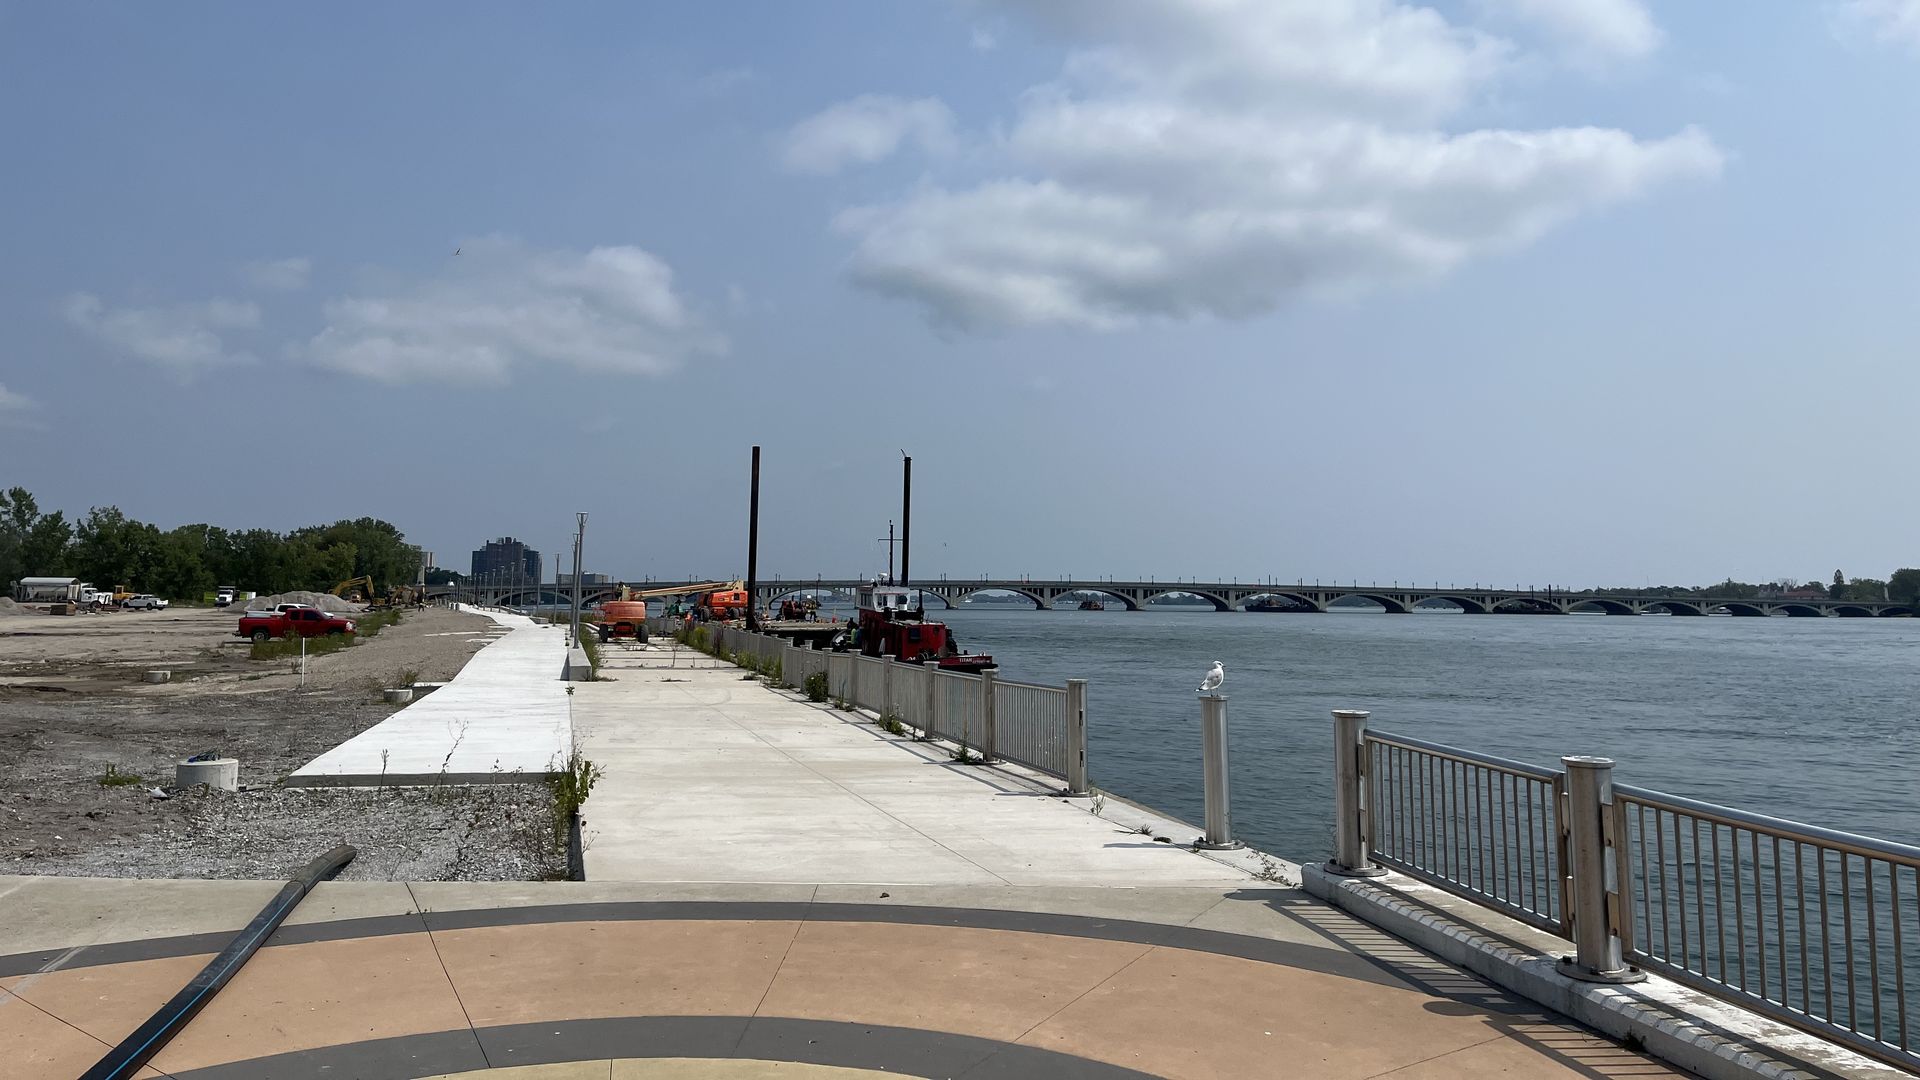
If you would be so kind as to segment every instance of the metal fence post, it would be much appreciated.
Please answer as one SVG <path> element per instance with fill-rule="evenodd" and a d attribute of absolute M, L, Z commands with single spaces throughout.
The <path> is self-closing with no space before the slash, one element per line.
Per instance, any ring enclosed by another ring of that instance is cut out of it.
<path fill-rule="evenodd" d="M 1086 758 L 1086 679 L 1068 679 L 1067 684 L 1067 722 L 1066 775 L 1067 795 L 1081 795 L 1089 792 Z"/>
<path fill-rule="evenodd" d="M 1225 850 L 1237 849 L 1243 846 L 1233 838 L 1229 783 L 1229 756 L 1226 695 L 1213 694 L 1200 697 L 1202 713 L 1203 765 L 1205 833 L 1196 846 L 1204 849 Z"/>
<path fill-rule="evenodd" d="M 1368 810 L 1363 806 L 1365 734 L 1369 711 L 1333 710 L 1335 775 L 1334 794 L 1334 858 L 1323 866 L 1325 872 L 1338 876 L 1373 877 L 1384 875 L 1385 869 L 1372 863 L 1367 846 L 1362 816 Z"/>
<path fill-rule="evenodd" d="M 981 751 L 981 763 L 985 764 L 994 762 L 996 742 L 996 729 L 995 683 L 997 668 L 989 667 L 981 670 L 983 704 L 983 737 Z"/>
<path fill-rule="evenodd" d="M 1611 773 L 1614 763 L 1610 758 L 1578 755 L 1561 758 L 1566 775 L 1570 889 L 1575 956 L 1563 958 L 1556 967 L 1562 974 L 1585 981 L 1612 983 L 1636 982 L 1646 978 L 1644 973 L 1623 964 L 1620 940 L 1614 934 L 1608 911 L 1612 880 L 1604 817 L 1612 811 Z"/>
<path fill-rule="evenodd" d="M 882 655 L 881 678 L 881 700 L 876 710 L 882 719 L 895 712 L 892 692 L 895 658 L 890 654 Z"/>

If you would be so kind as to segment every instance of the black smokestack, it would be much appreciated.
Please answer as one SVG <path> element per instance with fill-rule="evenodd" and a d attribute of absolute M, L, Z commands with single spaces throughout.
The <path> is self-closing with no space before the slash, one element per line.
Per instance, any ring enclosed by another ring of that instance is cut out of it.
<path fill-rule="evenodd" d="M 899 583 L 903 586 L 908 585 L 910 581 L 911 492 L 911 456 L 904 456 L 901 554 Z"/>
<path fill-rule="evenodd" d="M 761 447 L 755 444 L 752 448 L 749 537 L 746 590 L 747 600 L 746 626 L 750 631 L 757 627 L 756 603 L 757 571 L 757 542 Z"/>

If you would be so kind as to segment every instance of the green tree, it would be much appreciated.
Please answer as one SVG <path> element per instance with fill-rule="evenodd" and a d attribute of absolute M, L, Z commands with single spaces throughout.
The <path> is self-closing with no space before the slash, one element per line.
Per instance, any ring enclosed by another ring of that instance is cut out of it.
<path fill-rule="evenodd" d="M 140 591 L 155 592 L 157 587 L 151 579 L 161 567 L 161 534 L 155 526 L 128 518 L 115 506 L 92 508 L 76 529 L 70 566 L 77 575 L 99 586 L 126 584 Z"/>
<path fill-rule="evenodd" d="M 14 487 L 0 495 L 0 585 L 27 576 L 51 576 L 60 574 L 66 569 L 73 530 L 61 511 L 42 515 L 33 495 L 24 488 Z"/>
<path fill-rule="evenodd" d="M 1888 592 L 1891 599 L 1898 603 L 1909 605 L 1920 605 L 1920 569 L 1904 568 L 1894 571 L 1888 582 Z"/>
<path fill-rule="evenodd" d="M 1846 580 L 1843 574 L 1840 570 L 1836 570 L 1833 575 L 1832 586 L 1829 591 L 1829 595 L 1834 595 L 1838 590 L 1843 590 L 1846 584 Z"/>
<path fill-rule="evenodd" d="M 1830 597 L 1852 601 L 1883 601 L 1886 597 L 1888 583 L 1882 580 L 1867 578 L 1853 578 L 1841 591 L 1842 595 L 1836 597 L 1832 596 L 1834 590 L 1830 590 Z"/>

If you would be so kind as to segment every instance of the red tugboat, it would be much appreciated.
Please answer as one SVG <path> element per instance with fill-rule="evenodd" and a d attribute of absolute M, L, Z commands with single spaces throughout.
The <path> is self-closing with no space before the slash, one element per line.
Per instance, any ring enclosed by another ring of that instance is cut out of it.
<path fill-rule="evenodd" d="M 857 613 L 851 627 L 833 640 L 835 651 L 855 650 L 871 658 L 890 654 L 902 663 L 934 663 L 939 669 L 972 675 L 995 665 L 992 656 L 962 653 L 953 634 L 944 623 L 925 619 L 923 608 L 911 606 L 909 588 L 875 582 L 860 588 L 857 593 Z"/>

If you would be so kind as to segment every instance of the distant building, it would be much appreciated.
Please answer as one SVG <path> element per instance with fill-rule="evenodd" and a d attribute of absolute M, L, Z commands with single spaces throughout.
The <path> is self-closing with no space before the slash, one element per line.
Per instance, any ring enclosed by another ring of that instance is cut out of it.
<path fill-rule="evenodd" d="M 582 586 L 605 586 L 613 583 L 609 575 L 597 573 L 583 573 L 579 576 Z M 558 585 L 572 585 L 574 575 L 567 572 L 560 572 L 558 576 Z"/>
<path fill-rule="evenodd" d="M 1823 600 L 1829 597 L 1828 591 L 1825 587 L 1814 584 L 1809 584 L 1787 590 L 1781 594 L 1783 599 L 1794 600 Z"/>
<path fill-rule="evenodd" d="M 496 576 L 517 577 L 533 581 L 539 581 L 542 567 L 541 553 L 527 546 L 523 541 L 510 537 L 503 537 L 489 542 L 482 548 L 472 552 L 471 574 L 476 579 Z"/>

